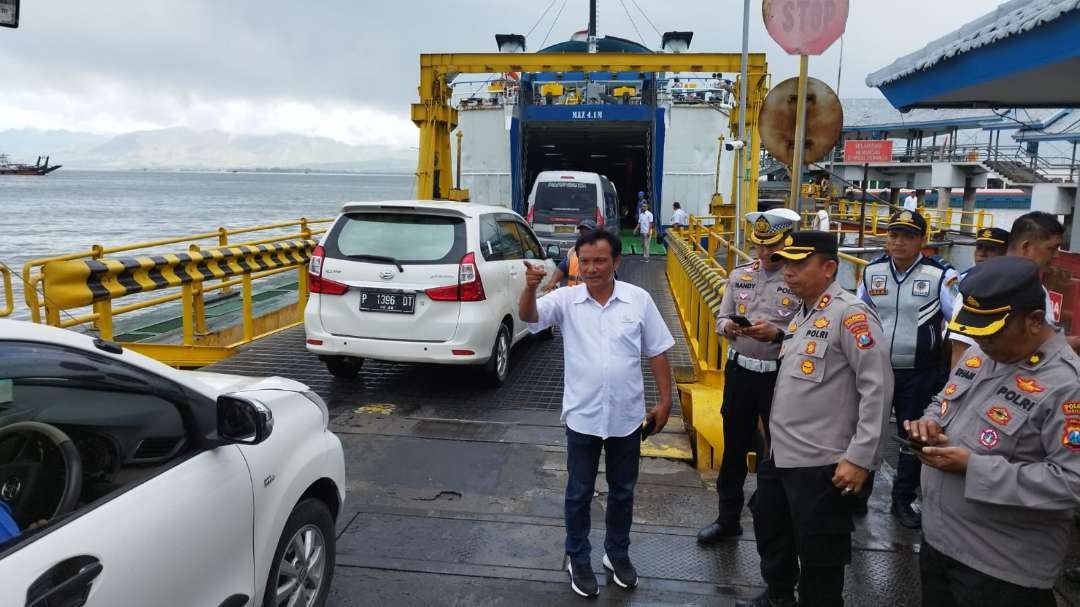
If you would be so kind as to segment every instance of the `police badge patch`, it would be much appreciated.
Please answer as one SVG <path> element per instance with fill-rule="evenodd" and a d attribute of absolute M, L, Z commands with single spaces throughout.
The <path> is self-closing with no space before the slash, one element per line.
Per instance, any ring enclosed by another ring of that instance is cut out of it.
<path fill-rule="evenodd" d="M 912 293 L 914 296 L 927 297 L 930 293 L 930 280 L 916 280 L 913 282 Z"/>
<path fill-rule="evenodd" d="M 880 296 L 887 295 L 887 284 L 885 275 L 871 275 L 870 280 L 869 295 L 874 296 Z"/>
<path fill-rule="evenodd" d="M 999 443 L 1000 437 L 998 432 L 993 428 L 986 428 L 979 434 L 979 443 L 984 447 L 988 449 L 993 449 Z"/>

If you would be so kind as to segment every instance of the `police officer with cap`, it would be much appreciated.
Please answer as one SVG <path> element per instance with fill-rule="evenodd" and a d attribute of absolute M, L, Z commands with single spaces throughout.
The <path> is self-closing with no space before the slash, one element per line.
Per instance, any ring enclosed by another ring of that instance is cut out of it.
<path fill-rule="evenodd" d="M 907 437 L 902 422 L 919 418 L 933 394 L 939 390 L 944 379 L 948 343 L 943 338 L 945 323 L 952 316 L 958 274 L 952 267 L 935 257 L 922 256 L 921 249 L 928 230 L 925 218 L 917 212 L 904 210 L 893 214 L 890 220 L 886 242 L 888 254 L 872 261 L 864 269 L 857 295 L 873 307 L 881 321 L 886 337 L 882 347 L 890 353 L 895 382 L 891 406 L 896 416 L 900 437 Z M 891 512 L 905 528 L 920 528 L 920 517 L 913 507 L 919 484 L 919 462 L 911 453 L 901 452 L 898 459 L 896 476 L 892 489 Z M 862 495 L 863 503 L 868 499 L 872 485 Z"/>
<path fill-rule="evenodd" d="M 779 361 L 778 356 L 785 329 L 802 302 L 784 283 L 781 262 L 772 260 L 771 255 L 783 248 L 783 240 L 798 223 L 800 216 L 794 211 L 784 208 L 746 214 L 746 220 L 752 227 L 748 238 L 757 248 L 757 260 L 735 267 L 728 278 L 717 319 L 717 332 L 727 338 L 731 346 L 726 355 L 725 380 L 722 409 L 724 441 L 724 450 L 717 486 L 719 497 L 719 514 L 717 519 L 698 533 L 698 542 L 710 543 L 741 536 L 743 531 L 739 521 L 744 502 L 743 486 L 747 473 L 746 456 L 752 447 L 760 419 L 766 430 Z M 738 324 L 732 317 L 749 321 L 748 327 Z"/>
<path fill-rule="evenodd" d="M 994 227 L 992 228 L 985 228 L 979 232 L 975 240 L 974 261 L 976 265 L 991 258 L 1007 255 L 1010 232 L 1004 229 Z M 961 279 L 967 272 L 961 274 Z"/>
<path fill-rule="evenodd" d="M 772 259 L 784 262 L 784 278 L 792 292 L 804 302 L 787 327 L 771 410 L 769 456 L 758 467 L 757 489 L 750 502 L 762 574 L 769 588 L 746 605 L 794 605 L 794 591 L 797 584 L 799 604 L 819 606 L 843 605 L 844 568 L 851 558 L 852 509 L 863 484 L 879 463 L 893 383 L 889 354 L 879 321 L 871 307 L 835 283 L 838 266 L 836 237 L 828 232 L 802 231 L 786 236 L 784 249 L 773 254 Z"/>
<path fill-rule="evenodd" d="M 930 446 L 918 448 L 922 467 L 924 541 L 920 553 L 923 605 L 1056 605 L 1052 589 L 1068 548 L 1073 508 L 1080 505 L 1080 357 L 1070 349 L 1064 335 L 1048 324 L 1037 264 L 1021 257 L 1007 256 L 988 260 L 974 267 L 960 285 L 963 304 L 949 328 L 976 340 L 950 374 L 943 390 L 935 396 L 921 419 L 908 423 L 911 438 Z"/>

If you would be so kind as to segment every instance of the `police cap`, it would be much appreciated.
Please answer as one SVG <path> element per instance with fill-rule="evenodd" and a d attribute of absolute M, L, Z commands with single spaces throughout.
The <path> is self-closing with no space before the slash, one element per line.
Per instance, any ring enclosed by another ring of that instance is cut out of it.
<path fill-rule="evenodd" d="M 838 252 L 838 247 L 836 236 L 830 232 L 820 231 L 796 231 L 787 236 L 784 241 L 784 249 L 771 254 L 772 261 L 792 260 L 797 261 L 805 259 L 814 253 L 818 253 L 835 256 Z"/>
<path fill-rule="evenodd" d="M 760 245 L 773 245 L 779 243 L 783 238 L 785 234 L 795 228 L 800 219 L 800 215 L 793 210 L 781 208 L 760 212 L 747 213 L 745 220 L 753 226 L 748 238 L 752 243 Z"/>
<path fill-rule="evenodd" d="M 1002 256 L 990 259 L 972 268 L 961 282 L 959 288 L 962 298 L 962 306 L 955 318 L 948 326 L 950 330 L 973 337 L 983 337 L 995 334 L 1003 328 L 1011 312 L 1044 309 L 1045 296 L 1039 277 L 1039 268 L 1037 264 L 1025 258 L 1014 256 Z"/>
<path fill-rule="evenodd" d="M 597 225 L 595 221 L 587 219 L 580 222 L 577 226 L 578 231 L 583 229 L 591 231 L 597 229 Z"/>
<path fill-rule="evenodd" d="M 902 210 L 893 214 L 890 218 L 888 228 L 889 231 L 906 231 L 923 237 L 927 232 L 927 225 L 924 217 L 920 213 L 908 210 Z"/>
<path fill-rule="evenodd" d="M 995 246 L 1005 246 L 1008 244 L 1010 233 L 1009 231 L 1001 228 L 985 228 L 978 232 L 976 240 L 976 245 L 983 244 Z"/>

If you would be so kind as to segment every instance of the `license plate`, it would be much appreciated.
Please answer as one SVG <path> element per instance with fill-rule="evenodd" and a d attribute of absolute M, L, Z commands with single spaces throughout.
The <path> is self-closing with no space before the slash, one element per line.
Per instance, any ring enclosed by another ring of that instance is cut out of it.
<path fill-rule="evenodd" d="M 556 225 L 554 228 L 554 233 L 574 233 L 576 228 L 572 225 Z"/>
<path fill-rule="evenodd" d="M 359 310 L 363 311 L 408 314 L 413 314 L 415 305 L 415 294 L 411 293 L 365 290 L 361 290 Z"/>

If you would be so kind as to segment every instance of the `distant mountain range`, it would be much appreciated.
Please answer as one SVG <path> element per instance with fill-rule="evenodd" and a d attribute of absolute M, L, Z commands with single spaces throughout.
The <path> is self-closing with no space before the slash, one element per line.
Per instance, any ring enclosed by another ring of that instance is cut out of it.
<path fill-rule="evenodd" d="M 413 172 L 416 161 L 416 152 L 385 146 L 355 146 L 327 138 L 289 134 L 267 135 L 236 135 L 218 131 L 200 131 L 184 128 L 165 129 L 133 132 L 112 137 L 88 133 L 59 130 L 13 129 L 0 132 L 0 153 L 6 153 L 15 161 L 33 163 L 38 156 L 50 155 L 52 164 L 61 164 L 69 168 L 102 169 L 262 169 L 385 172 Z"/>

